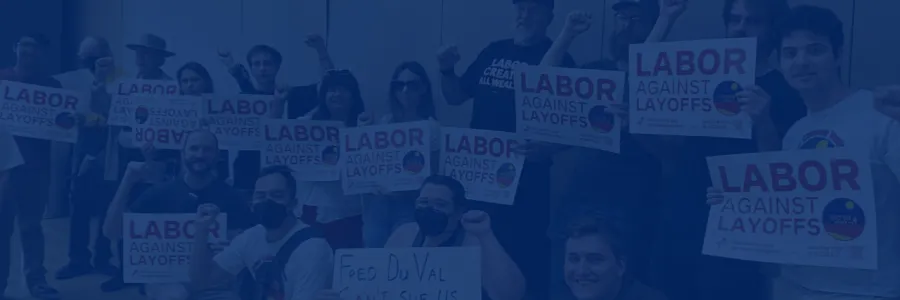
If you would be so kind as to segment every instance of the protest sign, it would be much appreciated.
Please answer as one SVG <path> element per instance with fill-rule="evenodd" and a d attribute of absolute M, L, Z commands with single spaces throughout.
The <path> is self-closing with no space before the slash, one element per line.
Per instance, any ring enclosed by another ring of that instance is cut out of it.
<path fill-rule="evenodd" d="M 205 97 L 206 116 L 205 120 L 210 131 L 219 138 L 220 148 L 230 150 L 259 150 L 262 146 L 261 121 L 269 116 L 269 104 L 274 96 L 268 95 L 209 95 Z"/>
<path fill-rule="evenodd" d="M 630 133 L 751 139 L 752 132 L 751 118 L 741 110 L 736 94 L 754 85 L 756 61 L 756 38 L 742 38 L 643 44 L 635 44 L 630 47 L 629 82 L 630 94 L 629 115 Z"/>
<path fill-rule="evenodd" d="M 333 181 L 340 180 L 339 148 L 341 122 L 330 121 L 265 119 L 263 123 L 264 145 L 262 153 L 263 159 L 263 166 L 280 165 L 288 166 L 295 171 L 295 178 L 299 181 Z"/>
<path fill-rule="evenodd" d="M 482 277 L 480 247 L 456 247 L 416 248 L 393 248 L 339 249 L 335 255 L 333 286 L 340 294 L 341 299 L 411 299 L 470 300 L 481 300 Z"/>
<path fill-rule="evenodd" d="M 0 81 L 3 97 L 0 107 L 0 124 L 6 126 L 13 135 L 60 142 L 75 143 L 78 137 L 78 114 L 86 111 L 88 101 L 86 95 L 73 91 L 8 81 Z"/>
<path fill-rule="evenodd" d="M 190 262 L 196 229 L 194 225 L 196 214 L 153 214 L 125 213 L 123 221 L 123 226 L 126 230 L 123 242 L 124 261 L 123 272 L 125 283 L 167 283 L 188 282 Z M 226 214 L 219 214 L 209 233 L 210 242 L 223 242 L 227 240 L 226 231 Z"/>
<path fill-rule="evenodd" d="M 110 107 L 109 117 L 107 123 L 111 125 L 120 126 L 132 126 L 134 118 L 132 115 L 137 105 L 134 96 L 170 96 L 179 95 L 179 89 L 176 81 L 131 79 L 122 79 L 117 82 L 115 86 L 115 91 L 109 91 L 112 96 Z"/>
<path fill-rule="evenodd" d="M 620 148 L 621 122 L 617 118 L 612 105 L 622 104 L 625 85 L 624 72 L 605 71 L 531 66 L 523 64 L 515 66 L 515 82 L 517 125 L 517 133 L 527 139 L 603 150 L 618 153 Z"/>
<path fill-rule="evenodd" d="M 458 180 L 465 186 L 467 199 L 509 205 L 513 205 L 525 157 L 516 154 L 513 150 L 520 142 L 515 134 L 504 132 L 459 128 L 444 127 L 441 129 L 444 139 L 440 160 L 441 174 L 449 176 Z"/>
<path fill-rule="evenodd" d="M 841 148 L 720 156 L 707 158 L 714 187 L 724 190 L 724 203 L 711 206 L 703 249 L 703 254 L 763 262 L 847 268 L 875 269 L 877 261 L 876 216 L 871 168 L 866 154 Z"/>
<path fill-rule="evenodd" d="M 163 97 L 153 96 L 137 96 L 133 98 L 138 104 L 134 110 L 133 140 L 135 144 L 139 146 L 149 142 L 157 149 L 168 149 L 181 150 L 185 140 L 191 131 L 200 129 L 200 122 L 204 115 L 202 98 L 187 96 L 167 96 Z"/>
<path fill-rule="evenodd" d="M 417 190 L 426 177 L 431 174 L 430 160 L 432 125 L 432 121 L 418 121 L 381 125 L 347 128 L 341 129 L 342 141 L 341 146 L 343 150 L 340 157 L 343 168 L 342 177 L 342 184 L 345 194 L 350 195 L 383 191 L 400 191 Z"/>

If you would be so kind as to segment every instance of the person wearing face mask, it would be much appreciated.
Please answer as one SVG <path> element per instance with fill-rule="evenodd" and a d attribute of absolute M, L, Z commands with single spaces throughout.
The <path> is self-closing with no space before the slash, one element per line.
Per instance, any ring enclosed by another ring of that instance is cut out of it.
<path fill-rule="evenodd" d="M 225 183 L 216 175 L 215 168 L 219 151 L 217 138 L 209 131 L 198 130 L 190 133 L 186 138 L 181 154 L 183 172 L 181 176 L 169 181 L 155 185 L 139 195 L 133 203 L 128 204 L 136 184 L 152 176 L 141 162 L 133 162 L 129 164 L 125 175 L 107 211 L 107 218 L 103 225 L 103 232 L 110 240 L 121 240 L 123 232 L 123 216 L 124 212 L 157 214 L 170 213 L 195 213 L 201 204 L 214 204 L 227 213 L 229 238 L 250 227 L 254 222 L 248 205 L 233 188 Z M 187 296 L 188 290 L 183 284 L 147 284 L 147 295 L 152 299 L 183 299 Z"/>
<path fill-rule="evenodd" d="M 664 295 L 636 280 L 630 275 L 627 243 L 621 230 L 609 221 L 602 218 L 585 216 L 576 219 L 570 223 L 565 240 L 565 247 L 563 272 L 567 289 L 559 294 L 555 299 L 563 300 L 567 299 L 580 300 L 666 300 Z"/>
<path fill-rule="evenodd" d="M 285 166 L 272 166 L 262 169 L 254 191 L 252 210 L 255 218 L 259 224 L 236 237 L 219 253 L 214 255 L 207 246 L 209 242 L 208 230 L 199 230 L 195 238 L 191 262 L 190 277 L 192 286 L 199 288 L 209 287 L 235 278 L 243 269 L 248 268 L 259 286 L 253 295 L 247 295 L 242 299 L 310 300 L 317 291 L 326 287 L 331 278 L 333 267 L 333 252 L 318 227 L 309 225 L 298 219 L 293 212 L 298 203 L 296 182 L 291 169 Z M 198 228 L 209 226 L 219 212 L 218 206 L 207 205 L 198 209 Z"/>
<path fill-rule="evenodd" d="M 435 173 L 438 169 L 440 141 L 440 125 L 436 120 L 431 82 L 424 67 L 417 62 L 403 62 L 394 70 L 388 96 L 391 112 L 376 121 L 370 113 L 361 114 L 358 121 L 358 126 L 364 126 L 372 124 L 387 124 L 428 120 L 432 125 L 432 169 Z M 364 243 L 366 247 L 382 247 L 393 230 L 403 224 L 413 221 L 412 204 L 418 193 L 416 190 L 406 192 L 390 193 L 364 196 L 363 223 Z"/>

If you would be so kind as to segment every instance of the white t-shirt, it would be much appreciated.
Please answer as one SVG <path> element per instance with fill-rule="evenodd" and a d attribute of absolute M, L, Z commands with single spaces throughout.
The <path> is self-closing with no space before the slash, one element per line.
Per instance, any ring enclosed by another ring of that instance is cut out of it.
<path fill-rule="evenodd" d="M 0 172 L 7 171 L 18 166 L 23 164 L 24 162 L 17 144 L 11 134 L 4 128 L 0 128 Z"/>
<path fill-rule="evenodd" d="M 811 112 L 792 126 L 783 140 L 783 149 L 809 149 L 839 147 L 858 147 L 870 154 L 877 216 L 878 256 L 878 271 L 787 265 L 782 265 L 782 278 L 811 290 L 824 292 L 857 295 L 863 295 L 894 298 L 900 296 L 900 216 L 900 184 L 897 179 L 900 172 L 900 123 L 876 111 L 873 107 L 873 96 L 871 92 L 863 90 L 855 93 L 829 109 L 819 112 Z"/>
<path fill-rule="evenodd" d="M 332 277 L 333 265 L 333 251 L 325 239 L 319 238 L 312 238 L 299 245 L 294 251 L 284 269 L 284 300 L 311 300 L 317 292 L 327 288 Z M 266 229 L 260 225 L 250 228 L 236 237 L 223 251 L 216 255 L 213 259 L 221 268 L 236 276 L 243 268 L 248 268 L 255 278 L 256 268 L 264 262 L 272 260 L 282 246 L 294 233 L 307 227 L 303 222 L 298 222 L 294 229 L 279 241 L 270 243 L 265 239 Z"/>

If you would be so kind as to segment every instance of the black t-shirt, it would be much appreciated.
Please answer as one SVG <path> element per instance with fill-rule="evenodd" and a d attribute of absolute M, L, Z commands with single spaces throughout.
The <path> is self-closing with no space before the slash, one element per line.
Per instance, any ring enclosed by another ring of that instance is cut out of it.
<path fill-rule="evenodd" d="M 198 190 L 190 188 L 180 177 L 167 182 L 153 186 L 141 194 L 129 207 L 129 211 L 135 213 L 196 213 L 200 204 L 211 203 L 217 205 L 221 212 L 227 214 L 228 230 L 251 228 L 254 224 L 250 208 L 249 199 L 244 199 L 230 186 L 219 180 L 215 181 L 206 187 Z"/>

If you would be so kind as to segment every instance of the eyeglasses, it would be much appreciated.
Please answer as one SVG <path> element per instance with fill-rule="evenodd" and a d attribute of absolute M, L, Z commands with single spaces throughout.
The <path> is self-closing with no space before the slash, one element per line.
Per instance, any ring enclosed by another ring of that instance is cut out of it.
<path fill-rule="evenodd" d="M 404 88 L 406 88 L 412 91 L 419 91 L 423 89 L 423 86 L 421 82 L 413 80 L 414 81 L 403 81 L 395 80 L 391 82 L 391 89 L 394 91 L 399 91 L 403 89 Z"/>

